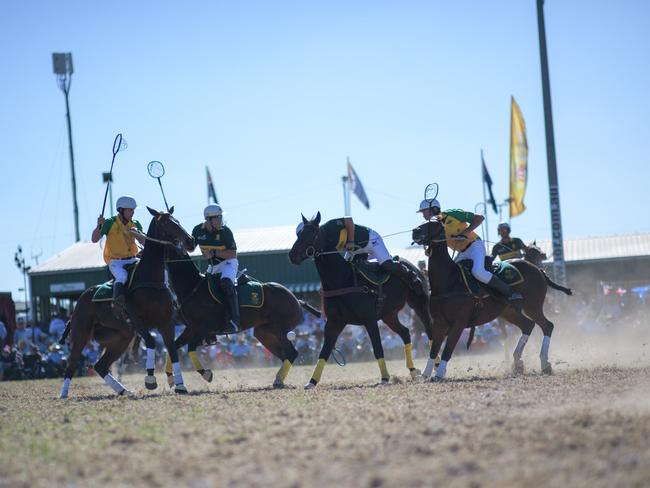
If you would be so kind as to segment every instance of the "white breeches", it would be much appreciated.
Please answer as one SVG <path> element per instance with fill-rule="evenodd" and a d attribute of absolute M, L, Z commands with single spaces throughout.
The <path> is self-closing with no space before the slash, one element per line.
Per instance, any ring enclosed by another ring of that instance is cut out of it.
<path fill-rule="evenodd" d="M 238 264 L 238 259 L 234 258 L 232 259 L 227 259 L 223 261 L 216 265 L 209 265 L 207 271 L 210 274 L 216 274 L 220 273 L 222 275 L 222 279 L 226 278 L 232 281 L 236 286 L 237 282 Z"/>
<path fill-rule="evenodd" d="M 481 240 L 476 240 L 464 251 L 459 253 L 455 259 L 456 263 L 465 260 L 472 260 L 472 274 L 479 282 L 486 284 L 490 281 L 493 275 L 485 269 L 485 248 Z"/>
<path fill-rule="evenodd" d="M 369 243 L 363 248 L 356 250 L 354 254 L 361 254 L 368 253 L 370 259 L 375 259 L 380 264 L 392 259 L 392 258 L 385 245 L 380 235 L 375 230 L 369 229 Z"/>
<path fill-rule="evenodd" d="M 115 279 L 115 282 L 126 284 L 128 276 L 128 272 L 123 268 L 128 264 L 132 263 L 137 262 L 138 258 L 132 257 L 134 258 L 120 259 L 112 259 L 109 263 L 109 269 Z"/>

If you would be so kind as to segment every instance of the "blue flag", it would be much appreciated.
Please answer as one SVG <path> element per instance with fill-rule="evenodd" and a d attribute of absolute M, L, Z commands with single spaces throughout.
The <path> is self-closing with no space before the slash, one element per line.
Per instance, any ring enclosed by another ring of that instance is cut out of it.
<path fill-rule="evenodd" d="M 370 208 L 370 204 L 364 189 L 360 181 L 349 160 L 348 161 L 348 181 L 349 187 L 352 191 L 359 199 L 364 206 L 368 209 Z"/>
<path fill-rule="evenodd" d="M 208 167 L 206 166 L 207 185 L 208 197 L 208 203 L 209 205 L 212 198 L 214 204 L 219 204 L 215 189 L 214 188 L 212 180 Z"/>
<path fill-rule="evenodd" d="M 497 206 L 494 197 L 492 187 L 493 183 L 484 160 L 482 152 L 481 151 L 482 167 L 483 179 L 483 183 L 487 186 L 489 197 L 488 202 L 491 206 L 494 212 L 498 214 Z"/>

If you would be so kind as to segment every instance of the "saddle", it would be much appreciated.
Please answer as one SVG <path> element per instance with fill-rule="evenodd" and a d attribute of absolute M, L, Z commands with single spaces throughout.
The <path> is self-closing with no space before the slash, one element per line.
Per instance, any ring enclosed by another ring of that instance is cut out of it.
<path fill-rule="evenodd" d="M 113 289 L 114 279 L 112 279 L 98 286 L 93 295 L 92 300 L 94 302 L 111 302 L 113 299 Z M 129 264 L 124 267 L 128 274 L 126 292 L 128 293 L 131 288 L 134 272 L 140 262 L 138 260 L 137 262 Z"/>
<path fill-rule="evenodd" d="M 263 283 L 256 281 L 244 274 L 238 278 L 238 283 L 236 288 L 238 296 L 239 304 L 240 308 L 246 307 L 251 308 L 261 308 L 264 304 L 264 294 Z M 213 300 L 220 304 L 227 303 L 220 285 L 221 274 L 212 275 L 208 274 L 206 278 L 210 295 Z"/>
<path fill-rule="evenodd" d="M 509 262 L 501 261 L 493 264 L 491 260 L 486 259 L 486 263 L 485 269 L 495 275 L 510 286 L 518 285 L 525 280 L 519 270 Z M 464 260 L 456 263 L 459 268 L 463 283 L 470 294 L 480 296 L 485 296 L 493 294 L 493 290 L 478 281 L 471 273 L 472 265 L 472 260 Z"/>

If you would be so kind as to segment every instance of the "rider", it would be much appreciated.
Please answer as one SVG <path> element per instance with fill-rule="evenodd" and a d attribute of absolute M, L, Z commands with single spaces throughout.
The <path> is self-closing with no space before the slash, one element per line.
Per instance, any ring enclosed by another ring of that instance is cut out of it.
<path fill-rule="evenodd" d="M 480 282 L 495 290 L 508 299 L 509 302 L 519 309 L 523 298 L 521 294 L 512 290 L 509 285 L 485 269 L 485 248 L 479 237 L 474 231 L 484 220 L 484 216 L 458 209 L 447 210 L 441 213 L 439 201 L 434 200 L 423 200 L 418 211 L 422 213 L 425 220 L 431 220 L 434 216 L 443 225 L 448 247 L 459 253 L 454 261 L 459 262 L 468 259 L 472 261 L 472 275 Z"/>
<path fill-rule="evenodd" d="M 498 226 L 498 232 L 501 237 L 501 240 L 493 246 L 491 254 L 492 258 L 496 258 L 498 256 L 501 261 L 505 261 L 505 260 L 523 257 L 526 247 L 524 243 L 518 237 L 510 237 L 511 229 L 510 225 L 506 222 L 501 222 Z"/>
<path fill-rule="evenodd" d="M 416 292 L 423 292 L 422 284 L 415 273 L 399 262 L 392 259 L 380 235 L 375 231 L 367 227 L 353 223 L 351 216 L 342 218 L 332 219 L 320 226 L 320 232 L 323 250 L 335 250 L 340 251 L 345 250 L 351 254 L 368 254 L 368 259 L 375 259 L 382 271 L 395 275 L 402 280 Z M 304 226 L 301 221 L 296 231 L 298 235 Z"/>
<path fill-rule="evenodd" d="M 221 207 L 215 203 L 205 207 L 204 212 L 205 221 L 194 227 L 192 234 L 208 262 L 207 274 L 221 274 L 220 286 L 224 293 L 228 306 L 230 318 L 227 323 L 226 333 L 235 333 L 240 331 L 240 318 L 238 296 L 236 289 L 238 268 L 237 249 L 232 231 L 223 224 L 223 212 Z"/>
<path fill-rule="evenodd" d="M 105 260 L 114 278 L 112 311 L 117 318 L 121 317 L 125 302 L 125 286 L 128 276 L 125 266 L 136 262 L 139 250 L 136 241 L 136 235 L 130 230 L 133 229 L 142 232 L 142 225 L 136 220 L 132 220 L 137 205 L 135 199 L 130 196 L 122 196 L 116 201 L 117 215 L 106 220 L 100 215 L 97 220 L 97 226 L 93 231 L 91 239 L 93 243 L 98 242 L 102 236 L 107 236 L 103 254 Z"/>

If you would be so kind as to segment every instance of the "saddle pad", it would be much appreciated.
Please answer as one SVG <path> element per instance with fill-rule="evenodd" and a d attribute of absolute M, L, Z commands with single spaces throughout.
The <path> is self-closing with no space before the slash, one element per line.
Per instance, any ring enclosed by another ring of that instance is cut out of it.
<path fill-rule="evenodd" d="M 385 272 L 368 270 L 368 269 L 359 268 L 358 273 L 366 280 L 372 284 L 377 285 L 382 285 L 386 283 L 390 278 L 390 274 Z"/>
<path fill-rule="evenodd" d="M 244 283 L 239 282 L 236 288 L 238 294 L 239 304 L 240 307 L 260 308 L 264 305 L 264 295 L 263 284 L 256 281 L 249 281 Z M 208 289 L 212 298 L 217 302 L 221 304 L 225 303 L 225 299 L 224 294 L 215 275 L 207 275 L 208 285 Z"/>
<path fill-rule="evenodd" d="M 114 280 L 110 280 L 98 286 L 92 298 L 92 302 L 108 301 L 112 301 L 113 297 L 113 286 Z M 127 287 L 127 291 L 131 285 L 134 273 L 134 271 L 139 263 L 139 260 L 135 264 L 127 265 L 125 268 L 128 274 Z"/>
<path fill-rule="evenodd" d="M 477 295 L 481 293 L 481 287 L 479 283 L 473 276 L 471 272 L 472 264 L 472 260 L 463 260 L 457 264 L 460 272 L 463 283 L 469 293 L 472 294 Z"/>
<path fill-rule="evenodd" d="M 503 261 L 498 263 L 493 264 L 492 269 L 492 273 L 497 275 L 501 279 L 509 285 L 513 286 L 522 283 L 524 279 L 520 271 L 513 265 L 508 262 Z"/>

